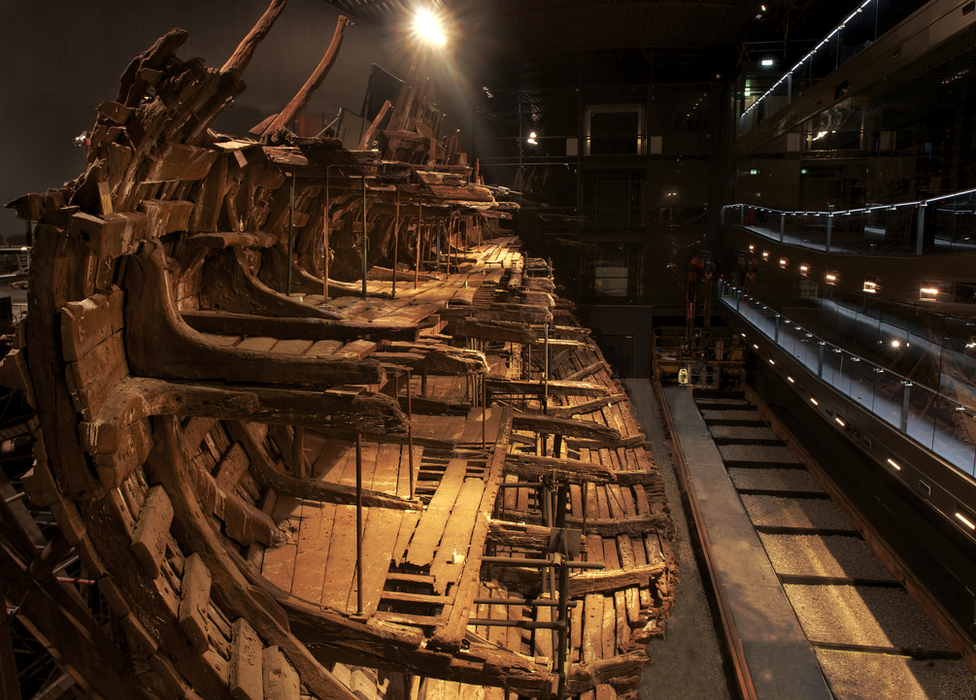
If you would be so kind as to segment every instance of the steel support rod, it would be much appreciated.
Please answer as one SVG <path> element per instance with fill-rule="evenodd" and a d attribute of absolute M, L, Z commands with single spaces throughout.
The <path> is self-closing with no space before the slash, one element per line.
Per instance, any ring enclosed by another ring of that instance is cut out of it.
<path fill-rule="evenodd" d="M 363 300 L 367 300 L 367 242 L 368 238 L 367 233 L 367 210 L 366 187 L 366 180 L 365 175 L 362 178 L 362 204 L 363 208 L 362 213 L 362 271 L 362 296 Z"/>
<path fill-rule="evenodd" d="M 407 403 L 408 425 L 408 452 L 409 484 L 409 496 L 413 500 L 415 491 L 414 480 L 414 461 L 413 438 L 412 411 L 412 388 L 411 373 L 409 369 L 407 371 Z"/>
<path fill-rule="evenodd" d="M 363 532 L 362 519 L 363 506 L 362 501 L 362 443 L 361 434 L 357 433 L 356 446 L 356 487 L 357 499 L 356 508 L 357 530 L 357 599 L 358 613 L 363 614 L 363 547 L 362 536 Z"/>
<path fill-rule="evenodd" d="M 293 170 L 291 181 L 289 207 L 289 225 L 287 255 L 286 280 L 286 296 L 291 294 L 293 256 L 294 242 L 294 218 L 295 196 L 295 186 L 296 174 Z"/>
<path fill-rule="evenodd" d="M 397 267 L 398 261 L 398 247 L 399 239 L 400 217 L 400 192 L 398 188 L 397 193 L 396 209 L 394 226 L 393 259 L 393 270 L 392 293 L 392 299 L 396 298 Z"/>
<path fill-rule="evenodd" d="M 416 265 L 414 289 L 418 289 L 419 280 L 419 276 L 422 257 L 421 254 L 421 239 L 422 217 L 422 203 L 418 207 L 418 214 L 416 246 Z"/>
<path fill-rule="evenodd" d="M 326 166 L 325 196 L 323 238 L 323 292 L 325 304 L 329 301 L 329 271 L 330 233 L 329 226 L 330 188 L 330 174 L 331 166 Z"/>

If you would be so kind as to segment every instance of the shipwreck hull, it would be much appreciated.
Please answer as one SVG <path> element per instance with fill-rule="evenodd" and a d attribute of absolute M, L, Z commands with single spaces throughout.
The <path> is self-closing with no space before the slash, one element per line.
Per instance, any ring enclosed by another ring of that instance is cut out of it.
<path fill-rule="evenodd" d="M 63 187 L 10 203 L 33 227 L 28 316 L 2 368 L 3 379 L 37 410 L 29 422 L 36 463 L 21 481 L 34 506 L 50 508 L 60 532 L 49 539 L 30 527 L 19 501 L 3 505 L 2 589 L 21 619 L 89 695 L 103 697 L 349 698 L 348 665 L 385 670 L 403 683 L 417 676 L 493 688 L 487 695 L 635 697 L 646 639 L 659 634 L 678 580 L 662 483 L 620 386 L 564 300 L 557 298 L 543 262 L 526 260 L 515 237 L 488 234 L 515 206 L 495 201 L 442 123 L 417 75 L 408 81 L 375 150 L 347 151 L 334 139 L 298 140 L 273 121 L 256 138 L 232 139 L 210 131 L 211 121 L 243 86 L 239 74 L 284 3 L 276 1 L 221 71 L 176 58 L 185 33 L 171 31 L 125 70 L 117 100 L 100 104 L 84 175 Z M 95 603 L 53 572 L 73 552 L 110 613 L 108 632 L 92 611 Z M 319 69 L 327 70 L 341 41 L 344 18 Z M 353 258 L 362 262 L 360 279 L 338 283 L 328 271 L 353 278 Z M 370 270 L 379 255 L 394 268 Z M 438 235 L 449 242 L 438 257 Z"/>

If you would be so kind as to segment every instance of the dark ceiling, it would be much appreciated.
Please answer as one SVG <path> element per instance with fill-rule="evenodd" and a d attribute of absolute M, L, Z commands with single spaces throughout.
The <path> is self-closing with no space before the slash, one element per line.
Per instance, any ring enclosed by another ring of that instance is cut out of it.
<path fill-rule="evenodd" d="M 427 6 L 449 18 L 452 28 L 451 42 L 473 67 L 473 73 L 505 83 L 515 74 L 524 79 L 524 72 L 559 55 L 617 51 L 624 60 L 630 51 L 654 52 L 659 58 L 673 55 L 679 62 L 693 56 L 706 56 L 734 69 L 741 60 L 754 60 L 760 53 L 777 52 L 781 58 L 809 47 L 811 42 L 820 38 L 855 6 L 855 0 L 597 0 L 431 0 Z M 395 31 L 408 24 L 418 3 L 414 0 L 326 0 L 329 4 L 358 21 Z"/>

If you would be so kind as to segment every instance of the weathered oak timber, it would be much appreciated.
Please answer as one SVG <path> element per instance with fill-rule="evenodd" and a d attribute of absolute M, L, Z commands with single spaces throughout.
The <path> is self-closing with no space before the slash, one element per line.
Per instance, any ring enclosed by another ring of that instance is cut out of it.
<path fill-rule="evenodd" d="M 325 309 L 316 308 L 285 296 L 268 287 L 249 270 L 242 251 L 236 246 L 220 253 L 210 256 L 204 265 L 200 294 L 201 309 L 243 314 L 262 315 L 274 317 L 318 318 L 329 319 L 336 315 Z M 316 290 L 321 291 L 321 283 Z"/>
<path fill-rule="evenodd" d="M 584 415 L 612 405 L 627 399 L 626 393 L 613 393 L 604 397 L 568 406 L 560 406 L 550 407 L 548 414 L 555 417 L 568 417 L 574 415 Z"/>
<path fill-rule="evenodd" d="M 373 384 L 383 381 L 383 372 L 374 361 L 329 361 L 321 359 L 278 355 L 271 353 L 232 350 L 212 343 L 182 322 L 177 316 L 170 295 L 170 286 L 164 281 L 164 255 L 160 246 L 147 244 L 142 253 L 130 257 L 125 283 L 128 294 L 126 313 L 127 358 L 133 371 L 142 376 L 172 379 L 218 379 L 243 382 L 302 385 L 327 385 L 351 383 Z"/>
<path fill-rule="evenodd" d="M 209 603 L 212 576 L 199 555 L 193 554 L 184 561 L 184 571 L 180 595 L 179 620 L 181 626 L 189 638 L 195 650 L 201 654 L 210 646 L 207 634 L 206 610 Z"/>
<path fill-rule="evenodd" d="M 304 85 L 288 104 L 259 135 L 266 136 L 292 122 L 302 111 L 314 92 L 325 78 L 335 61 L 342 43 L 345 28 L 350 21 L 344 16 L 340 16 L 330 45 L 317 66 Z"/>
<path fill-rule="evenodd" d="M 250 458 L 255 478 L 272 488 L 280 495 L 289 496 L 331 503 L 352 505 L 356 503 L 357 493 L 354 487 L 326 482 L 320 482 L 296 478 L 286 474 L 268 459 L 252 432 L 246 424 L 238 422 L 228 422 L 227 427 L 233 438 L 241 442 Z M 416 500 L 406 500 L 393 495 L 378 492 L 365 488 L 362 493 L 362 500 L 364 507 L 379 507 L 397 510 L 422 510 L 422 503 Z"/>
<path fill-rule="evenodd" d="M 322 340 L 330 339 L 343 340 L 359 339 L 413 342 L 417 337 L 419 330 L 416 325 L 382 325 L 359 321 L 321 318 L 275 317 L 219 311 L 182 311 L 181 316 L 185 323 L 198 332 L 235 336 L 253 336 L 289 339 Z"/>
<path fill-rule="evenodd" d="M 570 382 L 558 380 L 549 380 L 545 385 L 540 381 L 516 380 L 507 380 L 488 378 L 488 392 L 504 394 L 514 394 L 541 395 L 545 393 L 554 396 L 605 396 L 610 393 L 606 386 L 582 382 Z"/>
<path fill-rule="evenodd" d="M 569 590 L 571 596 L 576 597 L 596 593 L 606 594 L 632 586 L 647 586 L 668 568 L 664 562 L 610 571 L 588 572 L 571 575 L 569 579 Z"/>
<path fill-rule="evenodd" d="M 535 343 L 538 339 L 538 335 L 524 324 L 502 321 L 483 321 L 471 318 L 462 318 L 454 321 L 452 334 L 457 337 L 466 337 L 489 341 L 496 341 L 520 343 L 524 344 Z"/>
<path fill-rule="evenodd" d="M 185 455 L 182 455 L 175 422 L 169 418 L 154 418 L 154 431 L 159 437 L 158 448 L 153 453 L 147 466 L 173 496 L 174 516 L 187 537 L 191 537 L 197 546 L 197 551 L 213 576 L 213 587 L 229 609 L 246 618 L 262 638 L 277 645 L 300 673 L 305 687 L 320 697 L 347 700 L 354 700 L 355 696 L 314 659 L 305 646 L 280 625 L 275 615 L 268 612 L 249 590 L 249 584 L 232 561 L 218 535 L 211 527 L 199 505 L 191 488 L 192 479 L 187 471 Z"/>
<path fill-rule="evenodd" d="M 614 472 L 607 468 L 600 465 L 580 460 L 572 460 L 513 453 L 506 458 L 506 472 L 522 477 L 551 477 L 571 483 L 582 483 L 587 481 L 608 483 L 614 480 Z"/>
<path fill-rule="evenodd" d="M 234 53 L 221 68 L 221 73 L 233 72 L 238 75 L 242 74 L 249 64 L 258 45 L 270 31 L 273 25 L 285 8 L 287 0 L 273 0 L 259 20 L 237 47 Z"/>
<path fill-rule="evenodd" d="M 514 429 L 531 430 L 537 433 L 543 433 L 570 436 L 601 441 L 616 442 L 620 440 L 621 436 L 618 430 L 590 421 L 584 421 L 562 418 L 557 418 L 535 414 L 521 413 L 513 417 L 513 425 Z"/>

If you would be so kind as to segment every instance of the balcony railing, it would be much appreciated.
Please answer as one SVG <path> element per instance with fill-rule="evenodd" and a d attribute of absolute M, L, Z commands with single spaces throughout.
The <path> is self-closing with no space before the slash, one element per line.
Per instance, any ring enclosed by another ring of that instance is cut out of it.
<path fill-rule="evenodd" d="M 757 332 L 789 354 L 810 373 L 881 420 L 970 477 L 976 476 L 976 395 L 968 380 L 944 369 L 939 372 L 939 388 L 926 386 L 879 363 L 822 339 L 814 331 L 795 322 L 736 287 L 719 280 L 718 291 L 720 302 L 736 313 Z M 876 328 L 880 334 L 890 333 L 891 339 L 906 346 L 932 344 L 924 337 L 893 326 L 887 330 L 883 321 Z M 952 363 L 954 367 L 972 366 L 975 360 L 963 351 Z M 937 351 L 941 356 L 956 351 L 940 346 Z M 810 399 L 815 403 L 818 397 L 811 393 Z M 959 400 L 960 393 L 966 395 L 965 402 Z M 753 342 L 745 333 L 746 342 Z"/>

